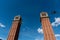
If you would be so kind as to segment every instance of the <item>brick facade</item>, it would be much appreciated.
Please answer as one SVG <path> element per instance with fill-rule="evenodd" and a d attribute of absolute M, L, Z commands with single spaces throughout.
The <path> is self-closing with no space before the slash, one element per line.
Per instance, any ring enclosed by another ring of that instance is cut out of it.
<path fill-rule="evenodd" d="M 21 17 L 20 16 L 16 16 L 14 19 L 14 21 L 13 21 L 11 29 L 9 33 L 8 38 L 7 40 L 18 40 L 19 32 L 21 24 Z"/>
<path fill-rule="evenodd" d="M 55 37 L 52 27 L 52 26 L 49 20 L 48 14 L 45 12 L 41 12 L 43 13 L 40 13 L 42 26 L 44 34 L 44 40 L 56 40 Z"/>

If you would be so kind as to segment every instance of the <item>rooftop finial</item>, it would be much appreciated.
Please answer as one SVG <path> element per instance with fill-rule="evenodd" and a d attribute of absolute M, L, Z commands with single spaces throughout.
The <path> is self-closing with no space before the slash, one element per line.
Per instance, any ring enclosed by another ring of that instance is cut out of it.
<path fill-rule="evenodd" d="M 48 13 L 46 12 L 41 12 L 40 15 L 42 17 L 48 17 Z"/>

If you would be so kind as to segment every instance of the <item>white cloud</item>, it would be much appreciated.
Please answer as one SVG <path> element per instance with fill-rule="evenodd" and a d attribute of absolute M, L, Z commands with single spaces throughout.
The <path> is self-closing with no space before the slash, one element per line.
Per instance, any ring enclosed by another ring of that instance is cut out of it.
<path fill-rule="evenodd" d="M 0 22 L 0 27 L 5 27 L 5 25 L 4 25 L 1 23 Z"/>
<path fill-rule="evenodd" d="M 42 37 L 37 37 L 39 38 L 35 38 L 35 40 L 44 40 L 44 38 Z"/>
<path fill-rule="evenodd" d="M 55 34 L 55 37 L 60 37 L 60 34 Z"/>
<path fill-rule="evenodd" d="M 5 38 L 1 37 L 0 38 L 0 39 L 5 40 L 7 40 Z"/>
<path fill-rule="evenodd" d="M 39 28 L 37 29 L 38 33 L 42 33 L 43 35 L 43 29 Z"/>
<path fill-rule="evenodd" d="M 57 18 L 56 17 L 54 22 L 52 22 L 52 26 L 56 26 L 56 27 L 60 25 L 60 17 Z"/>
<path fill-rule="evenodd" d="M 39 40 L 37 37 L 35 40 Z"/>
<path fill-rule="evenodd" d="M 0 39 L 3 39 L 1 36 Z"/>
<path fill-rule="evenodd" d="M 4 40 L 8 40 L 6 38 L 0 37 L 0 39 Z"/>

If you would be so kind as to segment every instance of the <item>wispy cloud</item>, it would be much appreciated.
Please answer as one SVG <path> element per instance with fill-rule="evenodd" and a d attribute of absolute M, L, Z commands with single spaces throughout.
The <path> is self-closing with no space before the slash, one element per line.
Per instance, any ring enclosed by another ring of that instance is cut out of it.
<path fill-rule="evenodd" d="M 37 29 L 38 33 L 42 33 L 43 35 L 43 29 L 39 28 Z"/>
<path fill-rule="evenodd" d="M 37 37 L 35 40 L 39 40 Z"/>
<path fill-rule="evenodd" d="M 56 27 L 60 25 L 60 17 L 55 18 L 55 20 L 56 21 L 52 22 L 52 26 L 56 26 Z"/>
<path fill-rule="evenodd" d="M 5 27 L 5 25 L 1 23 L 0 22 L 0 27 Z"/>
<path fill-rule="evenodd" d="M 3 39 L 1 36 L 0 39 Z"/>
<path fill-rule="evenodd" d="M 35 40 L 44 40 L 44 38 L 42 37 L 37 37 L 39 38 L 35 38 Z"/>
<path fill-rule="evenodd" d="M 55 34 L 56 40 L 60 40 L 60 34 Z M 40 38 L 42 37 L 38 38 L 35 38 L 35 40 L 44 40 L 44 37 Z M 59 38 L 58 39 L 58 37 L 59 37 Z"/>
<path fill-rule="evenodd" d="M 55 34 L 55 37 L 60 37 L 60 34 Z"/>
<path fill-rule="evenodd" d="M 1 37 L 0 38 L 0 39 L 5 40 L 7 40 L 5 38 Z"/>

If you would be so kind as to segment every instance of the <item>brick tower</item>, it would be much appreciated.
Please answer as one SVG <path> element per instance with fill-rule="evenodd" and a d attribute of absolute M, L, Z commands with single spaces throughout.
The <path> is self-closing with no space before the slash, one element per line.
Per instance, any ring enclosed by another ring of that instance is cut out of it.
<path fill-rule="evenodd" d="M 48 14 L 45 12 L 41 12 L 40 15 L 42 26 L 44 34 L 44 40 L 56 40 L 55 37 L 52 27 L 52 26 L 49 20 Z"/>
<path fill-rule="evenodd" d="M 15 16 L 12 24 L 12 27 L 8 36 L 7 40 L 18 40 L 18 37 L 21 24 L 21 17 L 19 16 Z"/>

